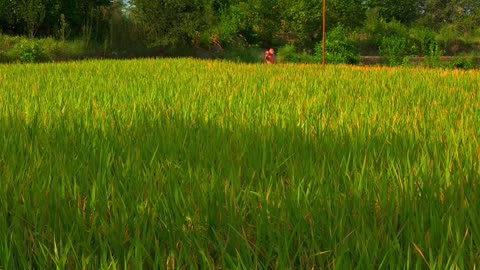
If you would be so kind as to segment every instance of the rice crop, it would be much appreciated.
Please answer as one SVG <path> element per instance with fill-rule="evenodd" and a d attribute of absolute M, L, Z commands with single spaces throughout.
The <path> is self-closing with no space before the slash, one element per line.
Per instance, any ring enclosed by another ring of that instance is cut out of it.
<path fill-rule="evenodd" d="M 475 269 L 480 266 L 480 73 L 476 71 L 454 71 L 402 68 L 370 68 L 343 66 L 238 64 L 226 62 L 185 59 L 151 59 L 122 61 L 88 61 L 56 64 L 0 65 L 0 269 Z"/>

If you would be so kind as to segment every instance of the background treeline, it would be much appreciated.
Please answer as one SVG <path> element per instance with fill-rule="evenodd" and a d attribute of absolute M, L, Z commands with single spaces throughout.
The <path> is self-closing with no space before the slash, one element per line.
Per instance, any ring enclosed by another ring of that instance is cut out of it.
<path fill-rule="evenodd" d="M 322 34 L 322 0 L 87 0 L 0 0 L 0 61 L 9 61 L 16 59 L 27 61 L 51 60 L 90 57 L 130 57 L 166 55 L 171 56 L 190 55 L 204 57 L 218 57 L 244 61 L 258 61 L 262 50 L 269 47 L 276 48 L 282 61 L 307 62 L 318 61 Z M 409 63 L 422 56 L 426 63 L 438 62 L 444 56 L 464 55 L 473 59 L 480 50 L 480 1 L 476 0 L 327 0 L 328 61 L 338 63 L 359 63 L 361 55 L 382 56 L 383 61 L 392 65 Z"/>

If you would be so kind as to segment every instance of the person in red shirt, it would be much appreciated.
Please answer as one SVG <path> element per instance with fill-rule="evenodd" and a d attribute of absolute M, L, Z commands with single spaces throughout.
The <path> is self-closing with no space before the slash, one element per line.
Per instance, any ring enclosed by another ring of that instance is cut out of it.
<path fill-rule="evenodd" d="M 275 52 L 274 49 L 270 49 L 265 52 L 265 59 L 267 64 L 275 64 L 276 62 Z"/>

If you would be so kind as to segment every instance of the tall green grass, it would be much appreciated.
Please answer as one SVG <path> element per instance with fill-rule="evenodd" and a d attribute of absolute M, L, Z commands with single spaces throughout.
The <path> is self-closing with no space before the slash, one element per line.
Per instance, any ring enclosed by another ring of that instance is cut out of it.
<path fill-rule="evenodd" d="M 480 119 L 479 72 L 394 68 L 358 68 L 342 66 L 292 65 L 265 66 L 180 59 L 124 61 L 90 61 L 77 63 L 0 66 L 0 269 L 304 269 L 473 269 L 480 266 L 480 144 Z"/>
<path fill-rule="evenodd" d="M 80 40 L 72 41 L 59 41 L 52 38 L 37 39 L 33 39 L 17 36 L 9 36 L 0 34 L 0 63 L 13 63 L 17 62 L 32 63 L 54 61 L 76 60 L 83 58 L 95 56 L 95 49 L 88 49 L 84 41 Z"/>

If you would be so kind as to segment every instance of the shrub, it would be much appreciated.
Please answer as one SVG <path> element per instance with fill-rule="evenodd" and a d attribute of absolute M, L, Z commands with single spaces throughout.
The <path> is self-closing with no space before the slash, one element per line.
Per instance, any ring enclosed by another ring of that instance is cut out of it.
<path fill-rule="evenodd" d="M 469 56 L 460 58 L 449 65 L 450 68 L 457 69 L 462 69 L 467 70 L 479 68 L 479 64 L 477 60 L 474 55 Z"/>
<path fill-rule="evenodd" d="M 364 29 L 362 44 L 368 46 L 370 51 L 375 51 L 370 48 L 378 48 L 379 55 L 383 57 L 386 62 L 391 65 L 398 65 L 402 63 L 404 57 L 423 54 L 427 51 L 429 42 L 435 38 L 434 32 L 422 28 L 418 28 L 410 30 L 403 24 L 395 20 L 387 21 L 380 16 L 377 9 L 373 9 L 366 13 L 368 14 Z"/>
<path fill-rule="evenodd" d="M 312 63 L 316 61 L 315 57 L 305 52 L 301 53 L 298 52 L 293 44 L 288 44 L 279 49 L 277 54 L 277 58 L 279 62 L 283 62 L 288 63 L 286 62 L 295 63 Z"/>
<path fill-rule="evenodd" d="M 359 50 L 354 41 L 350 36 L 350 33 L 348 29 L 340 25 L 327 34 L 326 51 L 326 59 L 328 63 L 339 64 L 358 64 L 360 61 L 360 55 Z M 321 42 L 315 46 L 315 54 L 317 59 L 322 59 L 322 50 L 323 46 Z"/>
<path fill-rule="evenodd" d="M 293 44 L 288 44 L 279 49 L 277 54 L 278 60 L 278 61 L 285 62 L 297 62 L 299 57 Z"/>
<path fill-rule="evenodd" d="M 0 63 L 13 62 L 19 62 L 32 63 L 49 61 L 68 60 L 84 58 L 93 55 L 94 51 L 87 50 L 83 41 L 81 40 L 65 41 L 65 42 L 56 40 L 52 38 L 36 39 L 29 39 L 24 37 L 0 35 Z"/>
<path fill-rule="evenodd" d="M 34 63 L 46 61 L 48 60 L 48 57 L 46 53 L 44 48 L 42 47 L 38 41 L 24 40 L 17 45 L 16 49 L 19 59 L 22 62 L 30 63 Z"/>
<path fill-rule="evenodd" d="M 412 28 L 409 32 L 409 37 L 410 41 L 412 44 L 412 53 L 413 53 L 420 56 L 425 56 L 429 54 L 431 44 L 436 42 L 435 40 L 436 36 L 435 32 L 429 29 L 425 28 Z"/>
<path fill-rule="evenodd" d="M 365 24 L 365 28 L 366 34 L 370 36 L 376 46 L 380 47 L 383 41 L 383 38 L 387 36 L 391 37 L 392 36 L 408 37 L 408 30 L 405 25 L 395 20 L 389 21 L 388 22 L 383 18 L 379 14 L 377 9 L 374 9 L 367 12 L 367 19 Z"/>
<path fill-rule="evenodd" d="M 437 67 L 441 67 L 441 58 L 443 54 L 443 52 L 440 47 L 438 43 L 436 41 L 429 43 L 429 48 L 428 53 L 425 57 L 425 62 L 427 66 L 433 68 Z"/>
<path fill-rule="evenodd" d="M 224 50 L 217 53 L 217 57 L 219 58 L 236 62 L 251 63 L 257 63 L 263 61 L 263 56 L 259 47 L 253 46 L 233 46 L 228 48 L 228 50 Z"/>
<path fill-rule="evenodd" d="M 385 36 L 382 40 L 380 47 L 380 55 L 386 60 L 389 65 L 393 66 L 402 64 L 404 57 L 408 55 L 407 45 L 407 41 L 405 37 L 397 36 Z"/>
<path fill-rule="evenodd" d="M 450 24 L 445 26 L 440 30 L 438 35 L 437 40 L 442 49 L 449 55 L 456 55 L 462 53 L 469 53 L 473 51 L 475 47 L 476 40 L 474 31 L 470 33 L 464 30 L 462 26 L 457 24 Z"/>
<path fill-rule="evenodd" d="M 476 64 L 473 62 L 469 61 L 465 59 L 459 59 L 450 64 L 450 67 L 454 69 L 463 69 L 468 70 L 476 68 Z"/>
<path fill-rule="evenodd" d="M 412 58 L 415 56 L 409 55 L 405 56 L 404 56 L 402 60 L 402 66 L 406 67 L 410 67 L 414 66 L 414 63 L 412 63 Z"/>

